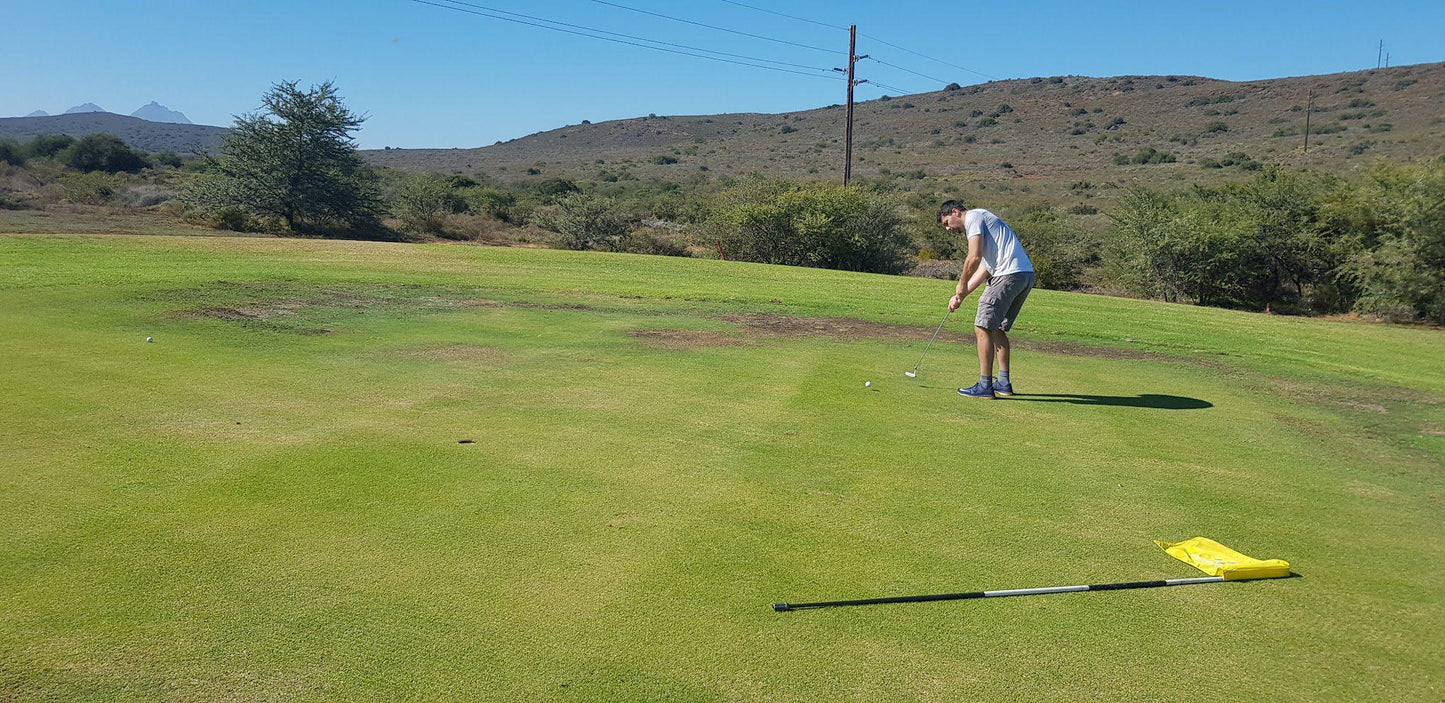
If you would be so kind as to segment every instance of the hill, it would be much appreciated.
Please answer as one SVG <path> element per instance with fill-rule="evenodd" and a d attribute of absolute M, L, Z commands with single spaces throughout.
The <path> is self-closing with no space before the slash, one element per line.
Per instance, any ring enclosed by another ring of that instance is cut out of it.
<path fill-rule="evenodd" d="M 23 140 L 42 134 L 65 134 L 76 137 L 99 132 L 114 134 L 133 147 L 152 152 L 169 151 L 183 153 L 195 149 L 216 149 L 228 129 L 214 126 L 157 122 L 106 112 L 86 112 L 80 113 L 40 117 L 0 118 L 0 136 Z"/>
<path fill-rule="evenodd" d="M 1186 76 L 1056 77 L 999 81 L 956 89 L 865 101 L 856 107 L 854 174 L 860 177 L 934 182 L 998 184 L 1065 191 L 1075 181 L 1197 181 L 1226 178 L 1236 162 L 1269 161 L 1341 171 L 1373 157 L 1433 156 L 1445 153 L 1445 62 L 1339 74 L 1238 82 Z M 802 178 L 841 178 L 844 108 L 835 105 L 796 113 L 654 116 L 564 127 L 477 149 L 396 149 L 366 152 L 371 163 L 418 171 L 483 172 L 505 179 L 522 177 L 529 168 L 550 175 L 596 178 L 624 169 L 634 176 L 676 179 L 704 170 L 717 177 L 757 173 Z M 1132 158 L 1148 148 L 1173 155 L 1174 163 L 1115 166 L 1116 155 Z M 1301 148 L 1310 91 L 1316 93 L 1309 153 Z"/>

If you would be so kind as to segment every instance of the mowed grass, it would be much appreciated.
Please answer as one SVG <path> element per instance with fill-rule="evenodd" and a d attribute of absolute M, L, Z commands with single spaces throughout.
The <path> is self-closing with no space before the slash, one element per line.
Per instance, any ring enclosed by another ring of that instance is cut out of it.
<path fill-rule="evenodd" d="M 951 389 L 974 380 L 974 349 L 953 339 L 933 347 L 917 380 L 905 379 L 950 293 L 946 282 L 710 261 L 461 246 L 167 237 L 0 236 L 0 698 L 7 700 L 1198 700 L 1439 700 L 1445 692 L 1445 417 L 1445 333 L 1428 329 L 1288 318 L 1038 291 L 1017 331 L 1016 382 L 1027 396 L 993 402 L 963 401 Z M 1207 535 L 1255 556 L 1288 558 L 1301 578 L 1134 591 L 774 614 L 770 602 L 1198 576 L 1149 542 Z M 856 334 L 798 334 L 749 321 L 856 317 Z"/>

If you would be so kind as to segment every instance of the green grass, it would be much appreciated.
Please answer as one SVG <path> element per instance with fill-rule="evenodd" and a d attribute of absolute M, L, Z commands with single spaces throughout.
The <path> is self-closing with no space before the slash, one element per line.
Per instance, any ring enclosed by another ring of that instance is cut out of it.
<path fill-rule="evenodd" d="M 539 250 L 240 238 L 0 236 L 0 655 L 0 700 L 819 700 L 1100 699 L 1439 700 L 1445 681 L 1445 523 L 1440 518 L 1445 482 L 1445 337 L 1439 330 L 1277 317 L 1039 290 L 1021 321 L 1015 375 L 1022 392 L 1133 398 L 1153 393 L 1209 403 L 1203 410 L 1029 400 L 963 401 L 951 391 L 972 377 L 973 348 L 955 341 L 934 346 L 917 381 L 905 379 L 950 291 L 943 282 L 723 262 Z M 773 614 L 771 602 L 1197 575 L 1149 542 L 1204 534 L 1255 556 L 1288 558 L 1303 578 L 1182 588 Z M 737 312 L 865 320 L 912 327 L 907 337 L 766 335 L 721 318 Z"/>

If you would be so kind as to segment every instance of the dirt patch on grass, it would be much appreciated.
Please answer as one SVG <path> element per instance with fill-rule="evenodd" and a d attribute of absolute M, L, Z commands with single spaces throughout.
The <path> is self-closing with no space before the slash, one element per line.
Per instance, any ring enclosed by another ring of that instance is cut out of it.
<path fill-rule="evenodd" d="M 290 281 L 230 281 L 220 280 L 198 287 L 157 292 L 142 296 L 143 300 L 185 305 L 170 312 L 173 317 L 196 320 L 217 320 L 236 323 L 249 328 L 300 334 L 328 334 L 336 331 L 338 318 L 367 314 L 372 311 L 405 309 L 421 311 L 454 308 L 463 301 L 465 292 L 431 286 L 411 285 L 340 285 L 312 286 Z"/>
<path fill-rule="evenodd" d="M 737 332 L 670 329 L 631 329 L 628 333 L 652 346 L 677 349 L 689 349 L 710 346 L 742 346 L 761 340 L 812 337 L 825 337 L 848 341 L 887 339 L 926 342 L 934 333 L 935 327 L 898 325 L 853 318 L 811 318 L 762 313 L 735 313 L 714 318 L 737 325 Z M 1209 365 L 1213 361 L 1178 358 L 1137 350 L 1098 346 L 1057 340 L 1025 340 L 1015 339 L 1015 348 L 1052 354 L 1123 360 L 1177 360 Z M 938 334 L 937 342 L 974 345 L 976 341 L 974 334 L 945 330 Z"/>
<path fill-rule="evenodd" d="M 720 346 L 743 346 L 749 343 L 748 339 L 738 334 L 721 331 L 676 329 L 633 329 L 626 332 L 645 345 L 657 348 L 678 350 Z"/>
<path fill-rule="evenodd" d="M 393 350 L 385 354 L 385 358 L 469 362 L 488 362 L 498 360 L 503 354 L 497 348 L 485 345 L 454 343 L 447 344 L 412 347 Z"/>

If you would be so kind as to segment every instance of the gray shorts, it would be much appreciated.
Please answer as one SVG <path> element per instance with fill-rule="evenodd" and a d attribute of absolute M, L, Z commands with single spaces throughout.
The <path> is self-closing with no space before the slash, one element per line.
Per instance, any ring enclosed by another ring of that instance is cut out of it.
<path fill-rule="evenodd" d="M 1006 332 L 1011 329 L 1035 281 L 1035 274 L 1031 272 L 1019 272 L 989 279 L 984 293 L 980 297 L 974 326 L 992 330 L 1000 329 Z"/>

